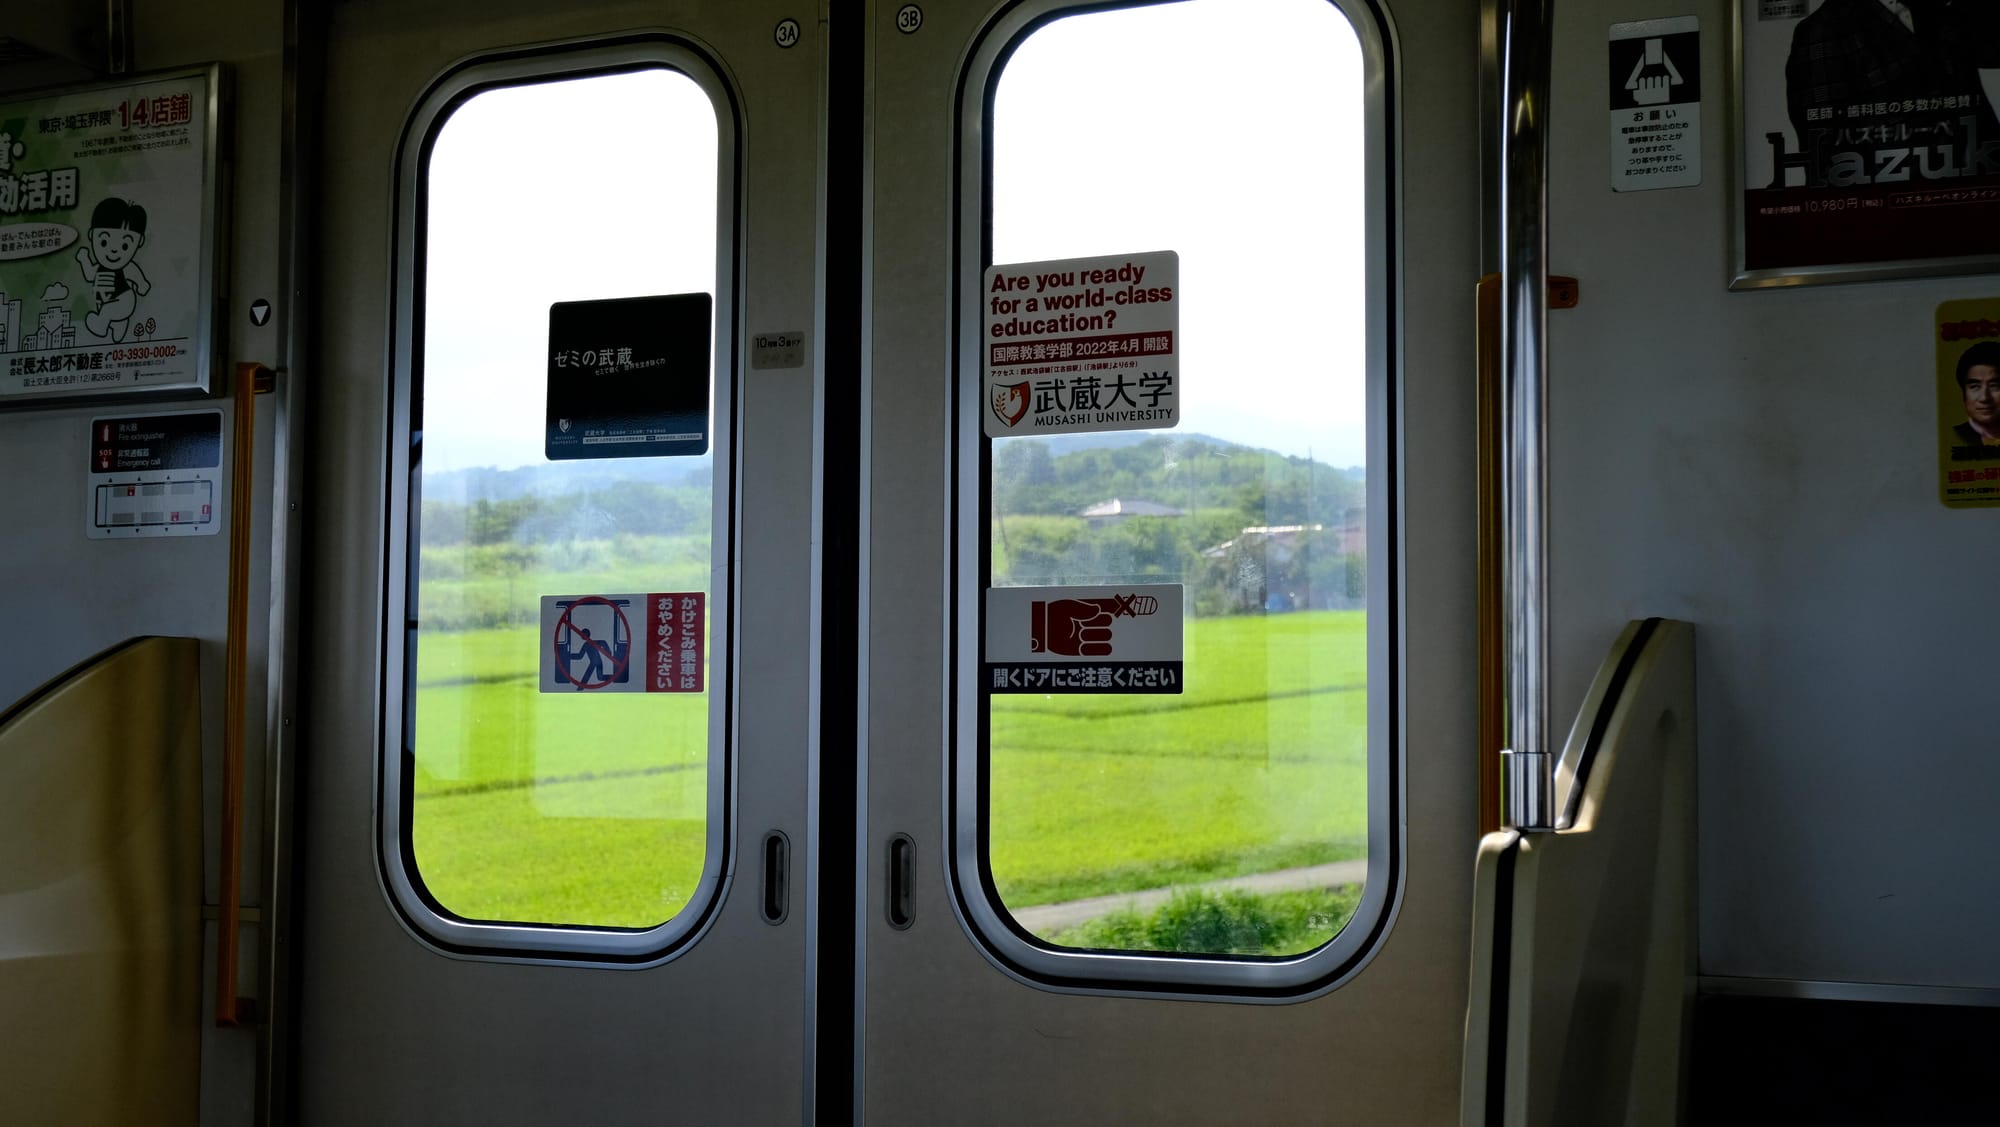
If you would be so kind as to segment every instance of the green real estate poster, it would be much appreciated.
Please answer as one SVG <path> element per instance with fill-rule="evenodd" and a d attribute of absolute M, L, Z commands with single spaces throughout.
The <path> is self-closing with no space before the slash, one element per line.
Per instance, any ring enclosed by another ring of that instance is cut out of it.
<path fill-rule="evenodd" d="M 219 71 L 202 69 L 0 102 L 0 401 L 66 398 L 110 392 L 206 390 L 210 384 L 216 229 L 213 155 Z"/>

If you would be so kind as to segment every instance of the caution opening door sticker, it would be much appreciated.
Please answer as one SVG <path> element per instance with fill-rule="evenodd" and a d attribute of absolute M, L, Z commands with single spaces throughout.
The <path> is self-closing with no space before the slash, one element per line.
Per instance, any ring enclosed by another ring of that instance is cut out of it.
<path fill-rule="evenodd" d="M 704 592 L 546 596 L 541 601 L 542 655 L 539 685 L 541 692 L 615 692 L 701 693 L 705 690 L 706 621 Z"/>
<path fill-rule="evenodd" d="M 984 682 L 994 693 L 1112 693 L 1177 694 L 1183 692 L 1183 591 L 1181 585 L 1141 585 L 990 588 L 986 593 L 986 629 Z"/>

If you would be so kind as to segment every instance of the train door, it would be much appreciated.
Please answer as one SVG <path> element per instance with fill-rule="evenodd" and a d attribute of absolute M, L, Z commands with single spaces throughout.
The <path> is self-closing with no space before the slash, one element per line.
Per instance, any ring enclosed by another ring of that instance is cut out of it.
<path fill-rule="evenodd" d="M 302 799 L 297 1077 L 302 1122 L 788 1122 L 801 1116 L 807 1023 L 806 871 L 813 537 L 815 235 L 822 48 L 812 6 L 355 0 L 333 5 L 306 45 L 322 43 L 316 369 L 300 374 L 316 392 L 313 579 Z"/>
<path fill-rule="evenodd" d="M 1057 1122 L 1445 1122 L 1456 1116 L 1474 816 L 1473 284 L 1479 268 L 1478 10 L 1452 2 L 1078 4 L 872 4 L 868 226 L 863 685 L 858 1113 L 870 1123 Z"/>

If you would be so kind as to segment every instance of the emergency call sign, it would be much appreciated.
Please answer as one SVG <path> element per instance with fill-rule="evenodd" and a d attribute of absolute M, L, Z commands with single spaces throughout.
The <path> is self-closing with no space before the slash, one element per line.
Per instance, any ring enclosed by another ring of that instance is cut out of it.
<path fill-rule="evenodd" d="M 223 416 L 217 409 L 100 417 L 89 420 L 89 441 L 85 444 L 87 494 L 86 537 L 102 539 L 213 535 L 221 530 Z"/>

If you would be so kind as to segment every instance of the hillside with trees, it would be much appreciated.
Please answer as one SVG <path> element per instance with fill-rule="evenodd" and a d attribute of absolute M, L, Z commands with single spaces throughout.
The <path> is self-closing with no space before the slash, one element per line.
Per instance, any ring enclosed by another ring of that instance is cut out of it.
<path fill-rule="evenodd" d="M 1058 449 L 1050 439 L 1011 439 L 993 444 L 992 574 L 999 585 L 1121 582 L 1181 582 L 1193 612 L 1201 615 L 1358 606 L 1365 595 L 1365 484 L 1362 472 L 1198 436 L 1154 435 L 1134 444 Z M 1114 498 L 1172 507 L 1179 515 L 1090 519 L 1079 515 L 1091 506 Z"/>
<path fill-rule="evenodd" d="M 1358 606 L 1365 593 L 1365 485 L 1361 471 L 1219 441 L 1202 435 L 1119 434 L 1000 440 L 993 446 L 992 575 L 1001 585 L 1142 582 L 1183 582 L 1191 611 L 1200 615 Z M 634 461 L 621 479 L 619 463 L 457 471 L 427 480 L 420 516 L 423 618 L 435 628 L 454 629 L 534 622 L 537 596 L 619 576 L 650 590 L 669 580 L 701 586 L 712 523 L 708 465 L 661 466 Z M 1154 505 L 1177 514 L 1085 518 L 1085 509 L 1115 499 Z"/>

